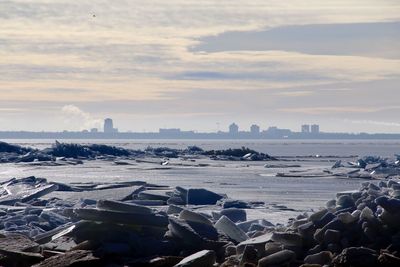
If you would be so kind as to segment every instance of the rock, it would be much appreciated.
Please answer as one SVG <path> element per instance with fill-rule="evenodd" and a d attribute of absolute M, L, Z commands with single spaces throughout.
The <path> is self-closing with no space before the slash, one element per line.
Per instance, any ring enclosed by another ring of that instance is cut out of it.
<path fill-rule="evenodd" d="M 0 249 L 3 251 L 10 251 L 17 252 L 15 251 L 33 252 L 35 253 L 40 251 L 40 249 L 39 244 L 31 240 L 25 236 L 24 235 L 16 234 L 8 234 L 5 236 L 1 236 L 0 239 Z"/>
<path fill-rule="evenodd" d="M 378 264 L 378 255 L 374 250 L 362 247 L 351 247 L 343 250 L 340 255 L 336 256 L 333 260 L 334 266 L 347 266 L 368 267 L 376 267 Z"/>
<path fill-rule="evenodd" d="M 393 199 L 395 198 L 389 199 L 388 197 L 384 196 L 383 196 L 375 199 L 375 203 L 380 206 L 382 207 L 390 213 L 396 213 L 400 212 L 400 199 Z"/>
<path fill-rule="evenodd" d="M 247 240 L 242 242 L 237 245 L 237 250 L 238 254 L 242 254 L 244 250 L 244 249 L 247 245 L 251 245 L 255 247 L 260 251 L 264 251 L 264 248 L 266 243 L 271 241 L 271 239 L 272 233 L 267 233 L 260 236 L 253 238 L 247 239 Z"/>
<path fill-rule="evenodd" d="M 315 254 L 307 256 L 304 260 L 305 263 L 310 264 L 329 265 L 331 262 L 333 258 L 333 256 L 331 252 L 329 251 L 322 251 L 322 252 Z"/>
<path fill-rule="evenodd" d="M 214 205 L 218 202 L 217 201 L 223 198 L 224 197 L 220 195 L 208 190 L 204 189 L 195 189 L 191 188 L 193 189 L 188 189 L 187 194 L 187 204 L 192 205 Z"/>
<path fill-rule="evenodd" d="M 33 266 L 34 267 L 60 267 L 93 266 L 102 266 L 100 259 L 94 256 L 91 251 L 81 250 L 74 250 L 76 251 L 71 251 L 64 254 L 54 256 L 44 260 L 40 263 Z"/>
<path fill-rule="evenodd" d="M 345 213 L 341 213 L 337 215 L 337 217 L 341 222 L 345 224 L 349 224 L 354 222 L 358 220 L 358 217 L 357 216 L 353 216 L 352 214 L 348 212 L 343 212 Z"/>
<path fill-rule="evenodd" d="M 280 266 L 287 264 L 294 261 L 296 257 L 296 255 L 293 251 L 287 250 L 283 250 L 278 252 L 260 259 L 258 263 L 258 267 Z"/>
<path fill-rule="evenodd" d="M 0 260 L 0 264 L 6 266 L 31 266 L 34 264 L 39 262 L 45 258 L 40 254 L 38 253 L 19 251 L 6 250 L 0 249 L 0 253 L 1 257 Z"/>
<path fill-rule="evenodd" d="M 173 267 L 212 267 L 214 264 L 216 259 L 215 252 L 211 250 L 202 250 L 185 258 Z"/>
<path fill-rule="evenodd" d="M 240 266 L 244 266 L 249 263 L 256 265 L 257 263 L 257 251 L 254 246 L 248 245 L 247 245 L 244 250 L 241 259 L 239 267 Z"/>
<path fill-rule="evenodd" d="M 347 195 L 340 195 L 337 200 L 337 210 L 349 208 L 354 207 L 355 205 L 354 201 L 351 196 Z"/>
<path fill-rule="evenodd" d="M 280 251 L 284 250 L 284 246 L 278 243 L 270 242 L 265 244 L 265 250 L 263 254 L 263 258 L 264 257 L 271 255 Z"/>
<path fill-rule="evenodd" d="M 322 219 L 328 212 L 328 210 L 327 209 L 323 209 L 321 210 L 316 212 L 311 215 L 310 214 L 309 220 L 313 222 L 314 223 Z"/>
<path fill-rule="evenodd" d="M 302 238 L 299 234 L 295 233 L 283 232 L 274 232 L 271 237 L 271 240 L 287 246 L 294 246 L 298 247 L 302 246 L 303 242 Z"/>
<path fill-rule="evenodd" d="M 215 228 L 216 228 L 232 239 L 239 243 L 244 241 L 248 239 L 249 237 L 238 227 L 228 218 L 226 216 L 222 216 L 215 224 Z"/>
<path fill-rule="evenodd" d="M 237 254 L 237 250 L 235 246 L 234 245 L 230 245 L 226 247 L 225 250 L 225 257 L 229 257 L 230 256 L 235 255 Z"/>
<path fill-rule="evenodd" d="M 389 253 L 385 252 L 384 252 L 379 256 L 378 261 L 381 266 L 390 267 L 395 267 L 400 266 L 400 258 L 393 255 Z"/>
<path fill-rule="evenodd" d="M 339 243 L 341 239 L 341 235 L 340 231 L 330 229 L 326 231 L 324 237 L 324 242 L 325 244 L 329 244 L 332 243 L 337 244 Z"/>
<path fill-rule="evenodd" d="M 169 256 L 162 256 L 158 257 L 146 258 L 141 258 L 132 260 L 129 262 L 129 266 L 136 267 L 171 267 L 175 265 L 181 261 L 183 257 Z"/>

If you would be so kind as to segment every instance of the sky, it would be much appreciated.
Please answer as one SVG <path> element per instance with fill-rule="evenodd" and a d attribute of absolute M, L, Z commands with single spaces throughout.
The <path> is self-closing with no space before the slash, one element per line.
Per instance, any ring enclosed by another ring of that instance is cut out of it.
<path fill-rule="evenodd" d="M 101 128 L 103 119 L 113 117 L 115 126 L 124 131 L 156 131 L 160 128 L 180 128 L 185 130 L 208 131 L 225 130 L 231 122 L 236 122 L 242 130 L 247 130 L 251 124 L 258 124 L 263 129 L 274 126 L 299 130 L 302 123 L 319 124 L 323 132 L 377 132 L 400 133 L 400 1 L 396 0 L 217 0 L 148 0 L 144 1 L 126 0 L 0 0 L 0 130 L 25 130 L 42 131 L 81 130 L 96 127 Z"/>

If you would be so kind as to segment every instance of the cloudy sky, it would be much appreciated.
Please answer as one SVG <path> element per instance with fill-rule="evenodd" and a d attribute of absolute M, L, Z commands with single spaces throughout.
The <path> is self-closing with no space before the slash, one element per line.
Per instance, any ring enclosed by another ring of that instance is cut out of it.
<path fill-rule="evenodd" d="M 400 132 L 400 1 L 396 0 L 217 0 L 138 0 L 0 0 L 0 130 L 78 130 L 100 126 L 104 117 L 112 117 L 119 130 L 153 131 L 161 127 L 177 127 L 202 131 L 222 130 L 234 121 L 244 130 L 255 122 L 263 128 L 274 125 L 295 130 L 303 123 L 320 123 L 322 131 L 353 132 Z"/>

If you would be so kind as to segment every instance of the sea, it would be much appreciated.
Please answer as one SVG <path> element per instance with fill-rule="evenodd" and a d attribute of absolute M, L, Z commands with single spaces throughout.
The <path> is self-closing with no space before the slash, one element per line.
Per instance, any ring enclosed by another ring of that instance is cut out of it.
<path fill-rule="evenodd" d="M 275 223 L 284 223 L 290 218 L 297 214 L 320 209 L 329 200 L 335 198 L 337 192 L 357 189 L 367 180 L 331 177 L 277 177 L 276 173 L 287 171 L 291 168 L 264 168 L 265 162 L 219 161 L 204 159 L 189 162 L 178 159 L 171 159 L 170 165 L 164 166 L 148 163 L 131 162 L 131 165 L 121 166 L 109 161 L 86 161 L 83 165 L 71 166 L 32 166 L 24 164 L 0 164 L 0 181 L 4 181 L 14 177 L 19 178 L 30 176 L 42 177 L 52 181 L 67 183 L 80 183 L 84 182 L 107 183 L 126 181 L 145 181 L 151 183 L 173 187 L 178 186 L 189 188 L 206 188 L 225 195 L 231 198 L 247 201 L 260 201 L 266 203 L 265 207 L 258 212 L 264 213 L 264 217 Z M 371 155 L 385 157 L 393 157 L 400 152 L 400 140 L 77 140 L 58 140 L 64 142 L 85 144 L 98 143 L 133 149 L 143 149 L 150 147 L 186 148 L 188 146 L 198 146 L 205 150 L 247 147 L 282 159 L 281 164 L 297 164 L 302 166 L 298 169 L 308 171 L 330 169 L 336 160 L 354 161 L 359 157 Z M 77 200 L 83 198 L 91 198 L 95 199 L 106 198 L 114 199 L 129 194 L 128 188 L 119 190 L 85 193 L 52 193 L 49 197 L 57 197 L 70 200 Z M 42 149 L 51 146 L 56 140 L 2 140 L 7 142 Z M 200 168 L 198 163 L 203 163 Z"/>

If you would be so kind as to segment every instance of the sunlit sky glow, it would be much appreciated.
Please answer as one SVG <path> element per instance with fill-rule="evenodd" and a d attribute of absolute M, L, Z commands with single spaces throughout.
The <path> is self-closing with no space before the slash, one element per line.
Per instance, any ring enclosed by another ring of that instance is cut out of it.
<path fill-rule="evenodd" d="M 112 117 L 119 130 L 154 131 L 161 127 L 177 127 L 202 131 L 224 129 L 234 120 L 244 131 L 255 122 L 264 129 L 272 125 L 297 130 L 302 123 L 319 123 L 323 131 L 352 132 L 400 132 L 400 0 L 279 0 L 227 1 L 157 0 L 153 1 L 103 0 L 1 0 L 0 6 L 0 130 L 79 130 L 100 126 L 104 117 Z"/>

